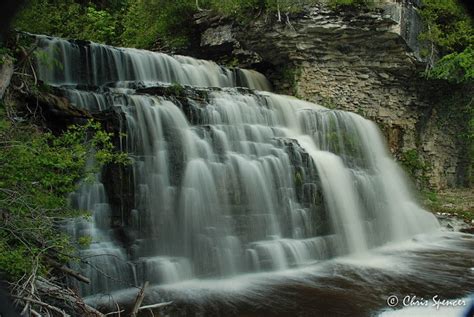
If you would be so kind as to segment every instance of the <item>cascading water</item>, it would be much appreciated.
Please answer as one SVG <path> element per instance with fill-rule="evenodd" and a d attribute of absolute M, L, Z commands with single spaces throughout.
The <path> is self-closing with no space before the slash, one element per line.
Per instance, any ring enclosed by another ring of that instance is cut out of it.
<path fill-rule="evenodd" d="M 140 81 L 142 85 L 162 83 L 176 83 L 204 87 L 233 87 L 239 85 L 260 90 L 270 90 L 269 82 L 263 75 L 255 71 L 238 69 L 234 70 L 229 70 L 209 61 L 199 60 L 183 56 L 173 56 L 141 50 L 118 48 L 82 41 L 68 41 L 60 39 L 42 36 L 38 38 L 38 46 L 45 54 L 38 64 L 39 77 L 46 82 L 53 85 L 91 85 L 95 86 L 110 85 L 115 85 L 119 87 L 127 87 L 128 82 Z"/>
<path fill-rule="evenodd" d="M 111 238 L 110 210 L 102 183 L 85 185 L 76 193 L 77 207 L 92 210 L 94 215 L 92 224 L 79 223 L 69 229 L 87 226 L 80 235 L 92 235 L 93 244 L 83 253 L 93 255 L 90 260 L 96 266 L 107 267 L 107 274 L 123 283 L 106 282 L 107 277 L 88 271 L 83 273 L 93 277 L 91 287 L 81 287 L 84 295 L 108 292 L 147 281 L 157 284 L 171 283 L 192 278 L 228 277 L 250 272 L 286 269 L 345 254 L 364 251 L 387 242 L 405 239 L 438 226 L 435 217 L 421 209 L 410 195 L 400 170 L 390 157 L 375 124 L 355 114 L 326 108 L 290 97 L 263 91 L 271 89 L 267 81 L 260 73 L 243 70 L 228 70 L 213 63 L 180 56 L 171 57 L 165 54 L 39 37 L 39 47 L 61 62 L 63 66 L 52 69 L 39 62 L 38 68 L 41 79 L 50 84 L 61 87 L 72 103 L 79 107 L 95 112 L 114 107 L 124 114 L 124 126 L 127 134 L 125 148 L 132 156 L 132 182 L 135 189 L 133 210 L 127 210 L 132 221 L 124 228 L 133 239 L 133 244 L 125 246 Z M 202 97 L 167 98 L 144 93 L 138 87 L 168 86 L 173 83 L 202 87 L 229 87 L 217 89 L 192 89 Z M 255 90 L 231 88 L 242 85 Z M 96 91 L 84 90 L 92 85 Z"/>

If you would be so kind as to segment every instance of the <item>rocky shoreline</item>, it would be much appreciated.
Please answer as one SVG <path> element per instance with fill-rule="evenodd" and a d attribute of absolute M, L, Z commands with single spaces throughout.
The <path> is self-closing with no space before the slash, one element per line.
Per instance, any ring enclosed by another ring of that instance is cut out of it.
<path fill-rule="evenodd" d="M 428 210 L 432 211 L 436 216 L 442 225 L 449 230 L 467 233 L 474 234 L 474 189 L 453 189 L 441 191 L 429 198 L 425 199 L 424 203 Z"/>

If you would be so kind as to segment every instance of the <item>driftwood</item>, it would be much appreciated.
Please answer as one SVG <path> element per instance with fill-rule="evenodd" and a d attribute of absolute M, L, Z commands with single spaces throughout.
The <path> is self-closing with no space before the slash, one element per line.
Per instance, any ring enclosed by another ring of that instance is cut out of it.
<path fill-rule="evenodd" d="M 172 301 L 142 306 L 141 305 L 145 296 L 145 292 L 150 282 L 146 281 L 143 286 L 140 290 L 135 301 L 133 308 L 130 314 L 131 317 L 136 317 L 138 313 L 139 312 L 143 310 L 151 310 L 164 307 L 172 304 L 173 302 Z"/>
<path fill-rule="evenodd" d="M 21 311 L 21 316 L 58 316 L 68 316 L 75 315 L 93 317 L 105 317 L 102 313 L 85 303 L 81 297 L 74 291 L 57 284 L 43 277 L 38 274 L 39 260 L 38 256 L 30 274 L 26 274 L 19 280 L 15 283 L 12 283 L 11 296 Z"/>
<path fill-rule="evenodd" d="M 142 306 L 138 309 L 139 311 L 147 309 L 154 309 L 164 307 L 172 304 L 174 302 L 170 301 L 168 302 L 166 302 L 155 304 L 150 305 Z"/>
<path fill-rule="evenodd" d="M 87 284 L 90 284 L 90 279 L 82 275 L 78 272 L 71 269 L 61 264 L 56 261 L 51 259 L 47 259 L 48 264 L 68 275 L 78 280 Z"/>
<path fill-rule="evenodd" d="M 150 282 L 146 281 L 141 289 L 138 294 L 133 308 L 130 315 L 132 317 L 136 317 L 136 316 L 143 301 L 145 295 L 145 291 L 149 284 L 149 283 Z"/>
<path fill-rule="evenodd" d="M 8 57 L 7 56 L 4 60 L 2 65 L 0 65 L 0 99 L 2 99 L 4 94 L 10 83 L 12 75 L 13 75 L 14 71 L 14 67 L 12 59 Z"/>
<path fill-rule="evenodd" d="M 64 288 L 41 277 L 38 277 L 36 283 L 36 287 L 39 293 L 45 296 L 49 297 L 53 299 L 58 300 L 58 302 L 65 303 L 69 306 L 74 308 L 74 310 L 80 312 L 81 316 L 96 317 L 104 317 L 105 315 L 94 308 L 88 305 L 83 301 L 81 297 L 71 290 Z"/>
<path fill-rule="evenodd" d="M 44 302 L 30 298 L 26 298 L 18 296 L 13 295 L 12 297 L 26 302 L 29 303 L 35 304 L 46 307 L 48 309 L 57 312 L 63 316 L 71 316 L 65 312 L 61 309 Z"/>

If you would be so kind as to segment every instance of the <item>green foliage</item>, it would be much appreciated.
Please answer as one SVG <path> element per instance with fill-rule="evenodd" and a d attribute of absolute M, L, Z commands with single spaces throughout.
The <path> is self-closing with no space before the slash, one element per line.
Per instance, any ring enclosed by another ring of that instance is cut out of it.
<path fill-rule="evenodd" d="M 13 55 L 10 49 L 6 47 L 0 46 L 0 66 L 3 65 L 6 61 L 8 57 Z"/>
<path fill-rule="evenodd" d="M 206 1 L 202 1 L 203 6 L 209 9 L 213 10 L 222 14 L 232 16 L 244 21 L 253 18 L 252 12 L 265 12 L 273 15 L 279 11 L 281 15 L 303 12 L 304 7 L 324 2 L 328 4 L 330 8 L 336 9 L 343 8 L 350 8 L 359 9 L 371 7 L 374 3 L 374 0 L 292 0 L 208 0 Z"/>
<path fill-rule="evenodd" d="M 447 55 L 443 57 L 439 60 L 434 68 L 427 72 L 428 78 L 445 80 L 453 83 L 474 82 L 474 45 L 468 47 L 463 51 L 459 53 L 455 52 Z"/>
<path fill-rule="evenodd" d="M 194 14 L 200 9 L 210 10 L 223 15 L 231 16 L 239 21 L 248 21 L 263 13 L 270 14 L 276 17 L 278 12 L 282 21 L 286 21 L 286 15 L 303 11 L 305 6 L 328 1 L 320 0 L 201 0 L 197 2 L 193 0 L 120 0 L 111 1 L 45 0 L 31 0 L 15 20 L 15 27 L 32 33 L 44 34 L 68 38 L 82 39 L 102 43 L 140 48 L 151 48 L 158 39 L 162 40 L 167 45 L 173 48 L 184 48 L 190 43 L 194 31 L 192 22 Z M 347 7 L 359 8 L 366 7 L 373 0 L 329 0 L 329 4 L 334 8 Z"/>
<path fill-rule="evenodd" d="M 90 236 L 83 236 L 79 238 L 77 242 L 81 247 L 85 248 L 89 247 L 92 242 L 92 237 Z"/>
<path fill-rule="evenodd" d="M 225 66 L 228 68 L 234 68 L 238 67 L 240 63 L 238 58 L 234 56 L 230 60 L 225 63 Z"/>
<path fill-rule="evenodd" d="M 64 66 L 60 61 L 46 51 L 37 49 L 33 53 L 37 62 L 42 66 L 46 67 L 51 70 L 56 69 L 63 70 Z"/>
<path fill-rule="evenodd" d="M 422 193 L 425 198 L 431 203 L 437 203 L 439 202 L 439 198 L 437 193 L 432 191 L 423 191 Z"/>
<path fill-rule="evenodd" d="M 473 81 L 474 75 L 474 20 L 467 13 L 462 5 L 455 0 L 424 0 L 424 5 L 420 11 L 422 17 L 427 25 L 427 30 L 420 35 L 420 40 L 427 40 L 433 43 L 438 49 L 442 57 L 436 64 L 435 67 L 426 73 L 429 78 L 436 78 L 458 83 Z"/>
<path fill-rule="evenodd" d="M 58 228 L 58 222 L 66 218 L 81 215 L 83 211 L 75 211 L 69 208 L 67 195 L 76 189 L 79 181 L 96 172 L 101 165 L 112 162 L 117 163 L 125 163 L 128 159 L 125 153 L 115 153 L 110 134 L 102 130 L 99 123 L 91 121 L 82 126 L 72 126 L 59 136 L 43 132 L 31 125 L 14 123 L 6 118 L 4 105 L 2 106 L 0 116 L 0 184 L 0 267 L 13 278 L 18 277 L 34 268 L 42 270 L 47 268 L 45 257 L 52 257 L 58 260 L 62 260 L 74 250 L 66 237 Z M 92 155 L 98 163 L 90 168 L 86 168 L 86 162 Z"/>
<path fill-rule="evenodd" d="M 121 39 L 123 45 L 141 48 L 148 48 L 152 46 L 159 37 L 172 47 L 182 47 L 187 45 L 189 40 L 188 36 L 192 31 L 190 22 L 196 9 L 194 1 L 188 0 L 178 0 L 174 1 L 164 0 L 138 0 L 136 1 L 130 1 L 124 17 L 124 30 Z"/>
<path fill-rule="evenodd" d="M 373 6 L 374 4 L 374 0 L 329 0 L 328 3 L 331 8 L 336 9 L 358 9 L 369 8 Z"/>
<path fill-rule="evenodd" d="M 32 267 L 36 259 L 32 259 L 31 256 L 33 254 L 38 254 L 38 248 L 31 248 L 22 244 L 18 245 L 17 244 L 13 250 L 9 245 L 6 244 L 7 238 L 0 231 L 0 267 L 7 272 L 10 276 L 17 277 L 22 276 L 24 273 L 32 270 Z"/>
<path fill-rule="evenodd" d="M 185 88 L 181 85 L 178 83 L 174 83 L 166 89 L 172 95 L 177 97 L 184 96 L 185 94 Z"/>
<path fill-rule="evenodd" d="M 450 215 L 454 215 L 459 218 L 463 219 L 469 223 L 474 219 L 474 198 L 470 189 L 451 189 L 446 191 L 442 191 L 437 193 L 429 191 L 423 192 L 424 203 L 432 212 L 445 213 Z"/>
<path fill-rule="evenodd" d="M 244 0 L 240 1 L 236 0 L 208 0 L 206 1 L 202 1 L 202 5 L 206 8 L 214 11 L 224 15 L 232 16 L 236 17 L 240 19 L 244 19 L 247 15 L 245 13 L 253 12 L 265 9 L 267 2 L 266 0 L 261 1 L 257 0 Z"/>
<path fill-rule="evenodd" d="M 54 0 L 31 0 L 15 19 L 14 26 L 21 30 L 39 34 L 44 34 L 62 37 L 89 40 L 101 43 L 114 44 L 119 44 L 117 37 L 118 22 L 122 11 L 114 12 L 98 9 L 91 3 L 84 6 L 79 4 L 72 0 L 66 0 L 62 1 Z"/>
<path fill-rule="evenodd" d="M 474 127 L 474 112 L 472 105 L 474 94 L 471 87 L 474 82 L 474 20 L 466 11 L 464 7 L 456 0 L 424 0 L 420 13 L 427 26 L 426 31 L 420 35 L 420 39 L 429 41 L 436 47 L 441 56 L 434 66 L 425 72 L 426 78 L 442 80 L 457 85 L 450 88 L 455 88 L 452 93 L 439 95 L 440 106 L 438 110 L 441 119 L 439 123 L 450 122 L 460 127 L 459 140 L 467 150 L 466 156 L 468 171 L 466 171 L 468 182 L 472 182 L 474 166 L 474 140 L 473 135 Z"/>
<path fill-rule="evenodd" d="M 323 106 L 329 109 L 336 109 L 337 107 L 337 105 L 335 99 L 332 97 L 320 97 L 322 98 L 320 102 L 322 106 Z"/>
<path fill-rule="evenodd" d="M 423 3 L 424 4 L 420 11 L 421 16 L 428 25 L 426 32 L 422 35 L 422 39 L 426 39 L 431 41 L 435 44 L 442 50 L 442 54 L 454 52 L 461 52 L 468 46 L 474 44 L 474 28 L 473 21 L 459 2 L 455 0 L 424 0 Z"/>
<path fill-rule="evenodd" d="M 98 10 L 92 6 L 86 7 L 84 21 L 85 27 L 81 36 L 82 38 L 87 39 L 93 41 L 107 43 L 113 43 L 115 39 L 116 35 L 117 22 L 113 16 L 108 12 L 104 10 Z"/>
<path fill-rule="evenodd" d="M 268 12 L 273 13 L 277 12 L 279 9 L 283 14 L 290 13 L 297 13 L 303 10 L 305 6 L 312 5 L 322 2 L 319 0 L 265 0 L 265 8 Z"/>
<path fill-rule="evenodd" d="M 281 70 L 281 73 L 280 77 L 284 83 L 287 83 L 290 87 L 290 92 L 293 96 L 298 97 L 298 82 L 302 73 L 302 72 L 301 68 L 297 68 L 294 66 L 287 66 Z"/>

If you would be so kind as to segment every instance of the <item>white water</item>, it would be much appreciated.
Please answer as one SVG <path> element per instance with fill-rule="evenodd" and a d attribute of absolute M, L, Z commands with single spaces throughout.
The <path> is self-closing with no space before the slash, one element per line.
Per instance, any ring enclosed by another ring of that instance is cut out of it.
<path fill-rule="evenodd" d="M 73 269 L 80 271 L 92 281 L 91 285 L 87 285 L 76 280 L 71 280 L 73 287 L 79 290 L 83 293 L 98 293 L 107 290 L 117 289 L 136 284 L 136 276 L 132 265 L 127 261 L 125 252 L 112 240 L 110 232 L 111 212 L 111 206 L 108 204 L 104 186 L 100 181 L 100 175 L 98 175 L 94 181 L 90 182 L 87 181 L 82 183 L 77 191 L 71 195 L 71 203 L 73 207 L 82 210 L 92 212 L 92 219 L 80 218 L 72 222 L 68 222 L 65 227 L 66 231 L 72 236 L 74 240 L 79 241 L 81 237 L 85 239 L 81 258 L 85 261 L 91 263 L 79 262 L 72 263 Z M 121 282 L 122 279 L 131 283 L 127 285 Z"/>
<path fill-rule="evenodd" d="M 355 114 L 332 110 L 293 98 L 260 91 L 243 93 L 231 88 L 205 91 L 206 101 L 190 100 L 185 104 L 163 98 L 134 93 L 133 89 L 115 90 L 123 93 L 102 93 L 68 89 L 67 94 L 72 102 L 79 107 L 96 111 L 115 106 L 125 114 L 124 126 L 127 134 L 125 148 L 133 158 L 133 183 L 135 198 L 131 224 L 122 224 L 124 230 L 134 237 L 133 244 L 126 249 L 109 235 L 104 244 L 94 243 L 88 252 L 93 252 L 95 264 L 117 270 L 109 274 L 121 280 L 121 284 L 105 285 L 95 276 L 91 287 L 82 289 L 84 294 L 112 291 L 148 280 L 156 284 L 166 284 L 188 279 L 229 277 L 251 272 L 288 269 L 345 254 L 362 252 L 390 241 L 400 241 L 439 227 L 435 217 L 420 208 L 411 196 L 401 170 L 389 156 L 380 133 L 373 123 Z M 104 84 L 112 81 L 115 87 L 124 87 L 127 80 L 170 83 L 174 81 L 195 86 L 234 86 L 244 81 L 236 79 L 235 73 L 211 63 L 186 57 L 172 57 L 162 54 L 126 49 L 117 49 L 94 44 L 87 46 L 95 58 L 85 64 L 77 45 L 62 40 L 41 38 L 47 54 L 59 54 L 65 66 L 62 71 L 40 68 L 41 79 L 55 85 Z M 109 213 L 97 211 L 93 206 L 107 202 L 102 193 L 94 205 L 85 207 L 94 210 L 95 223 L 101 223 L 106 231 L 112 229 Z M 261 74 L 242 70 L 249 88 L 268 88 Z M 90 190 L 77 192 L 80 200 L 90 194 Z M 84 78 L 75 68 L 89 74 Z M 107 74 L 99 79 L 95 74 Z M 101 252 L 114 254 L 98 256 Z"/>
<path fill-rule="evenodd" d="M 263 90 L 271 90 L 269 83 L 263 75 L 255 71 L 238 69 L 232 70 L 224 68 L 213 62 L 182 56 L 174 56 L 142 50 L 118 48 L 81 41 L 77 42 L 43 36 L 37 36 L 38 45 L 44 53 L 38 59 L 38 72 L 41 79 L 53 85 L 90 85 L 99 86 L 107 84 L 113 84 L 120 87 L 127 87 L 128 81 L 139 81 L 145 85 L 151 85 L 159 83 L 174 83 L 204 87 L 231 87 L 240 86 Z"/>

